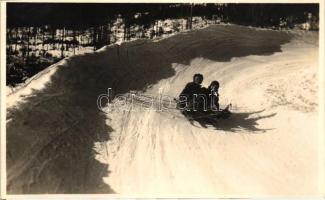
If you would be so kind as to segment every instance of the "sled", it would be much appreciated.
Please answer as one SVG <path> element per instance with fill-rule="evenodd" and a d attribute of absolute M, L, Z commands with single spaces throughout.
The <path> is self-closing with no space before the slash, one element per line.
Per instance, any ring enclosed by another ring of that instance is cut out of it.
<path fill-rule="evenodd" d="M 190 120 L 205 119 L 211 119 L 215 120 L 220 119 L 228 119 L 231 115 L 230 109 L 231 105 L 232 104 L 228 104 L 225 108 L 218 111 L 212 111 L 214 110 L 208 111 L 189 111 L 183 110 L 182 112 L 185 117 Z"/>

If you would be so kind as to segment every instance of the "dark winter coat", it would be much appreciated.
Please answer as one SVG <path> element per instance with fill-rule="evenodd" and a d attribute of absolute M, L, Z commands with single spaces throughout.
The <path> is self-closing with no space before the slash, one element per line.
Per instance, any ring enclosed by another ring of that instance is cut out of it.
<path fill-rule="evenodd" d="M 213 107 L 216 107 L 219 111 L 219 96 L 218 92 L 211 92 L 211 88 L 209 86 L 208 88 L 204 88 L 204 93 L 207 97 L 207 108 L 210 109 Z"/>
<path fill-rule="evenodd" d="M 194 108 L 193 105 L 193 100 L 195 97 L 195 95 L 201 95 L 205 92 L 200 84 L 193 83 L 195 82 L 191 82 L 187 84 L 179 96 L 180 101 L 179 105 L 178 103 L 179 108 L 183 108 L 187 105 L 186 104 L 192 108 L 190 109 Z M 194 105 L 196 109 L 198 106 L 198 105 Z M 187 101 L 185 101 L 184 102 L 185 96 Z M 198 104 L 197 102 L 196 104 Z"/>

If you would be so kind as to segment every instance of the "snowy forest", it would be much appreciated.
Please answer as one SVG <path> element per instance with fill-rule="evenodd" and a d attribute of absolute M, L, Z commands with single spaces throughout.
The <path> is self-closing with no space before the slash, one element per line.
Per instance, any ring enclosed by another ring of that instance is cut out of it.
<path fill-rule="evenodd" d="M 228 23 L 273 29 L 297 29 L 317 31 L 319 18 L 318 14 L 319 8 L 317 4 L 297 4 L 293 5 L 285 4 L 168 4 L 114 4 L 110 3 L 100 4 L 86 3 L 88 4 L 66 3 L 62 4 L 56 3 L 7 3 L 7 85 L 14 86 L 24 81 L 50 65 L 66 57 L 87 52 L 92 52 L 106 45 L 115 44 L 140 38 L 157 39 L 176 33 L 192 29 L 202 28 L 210 24 L 224 24 Z"/>

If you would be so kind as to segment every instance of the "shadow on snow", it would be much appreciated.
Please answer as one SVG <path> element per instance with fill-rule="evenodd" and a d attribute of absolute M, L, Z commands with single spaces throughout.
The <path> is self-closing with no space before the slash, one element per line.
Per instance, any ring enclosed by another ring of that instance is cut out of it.
<path fill-rule="evenodd" d="M 198 122 L 201 127 L 204 128 L 213 127 L 218 130 L 221 130 L 229 132 L 241 132 L 245 131 L 249 133 L 258 133 L 265 132 L 268 130 L 273 130 L 271 129 L 258 128 L 258 121 L 262 119 L 274 117 L 277 113 L 274 113 L 266 115 L 259 115 L 265 110 L 260 110 L 262 111 L 248 112 L 236 113 L 232 113 L 228 119 L 224 119 L 220 118 L 221 119 L 205 118 L 199 118 L 191 120 L 190 119 L 191 124 L 195 124 L 192 122 L 194 121 Z"/>

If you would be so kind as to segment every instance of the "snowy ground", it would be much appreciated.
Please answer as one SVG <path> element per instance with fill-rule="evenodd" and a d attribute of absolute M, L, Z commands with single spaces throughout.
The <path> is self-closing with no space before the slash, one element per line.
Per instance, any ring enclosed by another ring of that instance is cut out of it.
<path fill-rule="evenodd" d="M 184 33 L 156 42 L 141 40 L 123 44 L 119 47 L 112 46 L 95 53 L 72 57 L 61 62 L 44 72 L 27 85 L 7 97 L 7 168 L 8 194 L 30 193 L 115 193 L 123 195 L 158 196 L 178 196 L 207 197 L 225 195 L 281 196 L 286 195 L 319 195 L 318 180 L 318 103 L 318 34 L 314 32 L 285 32 L 262 30 L 237 26 L 214 25 L 204 29 Z M 173 97 L 177 96 L 187 82 L 191 81 L 193 74 L 200 72 L 205 78 L 203 85 L 207 86 L 212 80 L 217 79 L 220 83 L 221 104 L 225 105 L 230 102 L 234 105 L 234 113 L 229 120 L 223 121 L 216 127 L 203 128 L 198 124 L 192 125 L 175 110 L 159 111 L 148 110 L 134 111 L 127 109 L 123 112 L 114 110 L 106 114 L 98 110 L 96 103 L 98 95 L 106 92 L 108 88 L 113 88 L 115 94 L 138 90 L 144 95 L 154 95 L 160 92 Z"/>

